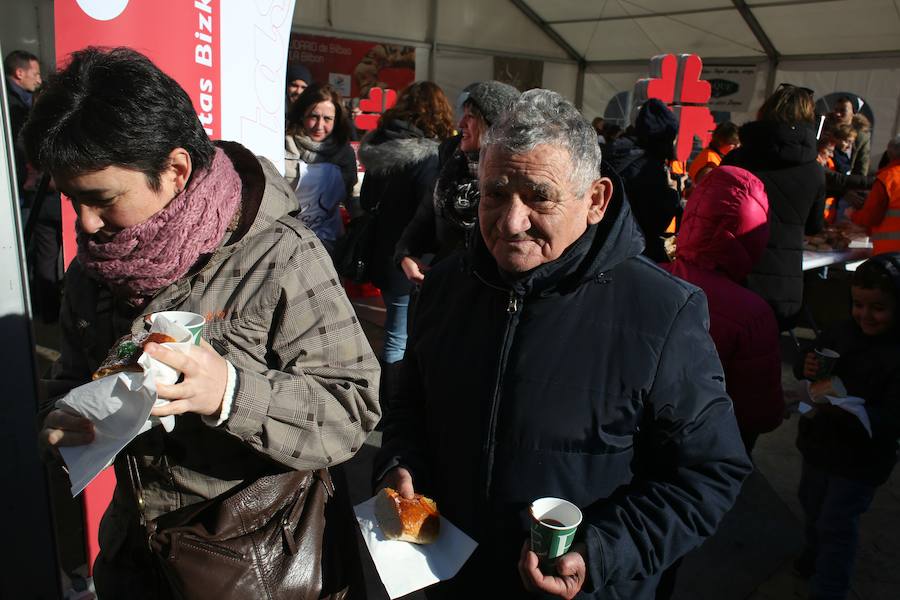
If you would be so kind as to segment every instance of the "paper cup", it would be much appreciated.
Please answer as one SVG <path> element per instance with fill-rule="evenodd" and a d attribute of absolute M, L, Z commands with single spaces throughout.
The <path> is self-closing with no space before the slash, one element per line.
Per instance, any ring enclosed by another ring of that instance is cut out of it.
<path fill-rule="evenodd" d="M 575 536 L 576 531 L 582 520 L 582 514 L 578 507 L 566 500 L 550 497 L 544 497 L 532 502 L 530 510 L 532 518 L 531 533 L 531 548 L 538 556 L 543 567 L 547 567 L 557 558 L 567 552 L 571 546 Z"/>
<path fill-rule="evenodd" d="M 830 376 L 835 366 L 837 361 L 840 357 L 839 353 L 827 348 L 820 348 L 815 350 L 815 352 L 818 364 L 818 369 L 816 373 L 816 380 L 820 380 L 825 379 Z"/>
<path fill-rule="evenodd" d="M 194 345 L 199 345 L 203 329 L 205 325 L 205 320 L 203 316 L 195 313 L 184 311 L 164 311 L 151 314 L 149 318 L 151 325 L 157 316 L 162 315 L 171 322 L 181 325 L 191 333 L 192 340 Z"/>

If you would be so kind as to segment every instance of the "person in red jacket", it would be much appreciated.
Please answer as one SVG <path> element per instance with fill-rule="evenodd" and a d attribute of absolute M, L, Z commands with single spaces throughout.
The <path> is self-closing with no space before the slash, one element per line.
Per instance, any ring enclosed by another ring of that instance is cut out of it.
<path fill-rule="evenodd" d="M 762 181 L 748 171 L 737 167 L 723 166 L 711 171 L 695 189 L 687 204 L 677 242 L 676 261 L 661 266 L 667 271 L 701 288 L 707 296 L 710 316 L 710 331 L 724 369 L 728 394 L 732 399 L 740 432 L 749 455 L 760 434 L 774 430 L 783 420 L 784 408 L 781 381 L 781 365 L 777 323 L 771 308 L 761 297 L 741 285 L 765 249 L 769 236 L 767 195 Z"/>

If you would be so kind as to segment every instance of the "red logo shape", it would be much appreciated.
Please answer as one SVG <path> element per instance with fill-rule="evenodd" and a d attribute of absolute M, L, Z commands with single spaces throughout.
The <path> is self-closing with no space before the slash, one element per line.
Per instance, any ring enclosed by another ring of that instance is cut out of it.
<path fill-rule="evenodd" d="M 360 100 L 359 107 L 363 114 L 358 115 L 354 120 L 354 123 L 358 129 L 365 130 L 372 130 L 376 128 L 381 114 L 394 106 L 397 100 L 397 94 L 395 90 L 389 89 L 382 90 L 382 88 L 374 87 L 369 92 L 368 97 Z"/>
<path fill-rule="evenodd" d="M 710 83 L 699 78 L 702 72 L 702 61 L 699 56 L 692 54 L 677 55 L 667 54 L 652 57 L 650 69 L 651 78 L 638 80 L 635 89 L 636 102 L 642 103 L 651 98 L 656 98 L 669 105 L 679 119 L 679 130 L 676 145 L 676 159 L 685 163 L 689 158 L 695 136 L 699 138 L 703 146 L 708 146 L 715 123 L 707 106 L 711 93 Z"/>

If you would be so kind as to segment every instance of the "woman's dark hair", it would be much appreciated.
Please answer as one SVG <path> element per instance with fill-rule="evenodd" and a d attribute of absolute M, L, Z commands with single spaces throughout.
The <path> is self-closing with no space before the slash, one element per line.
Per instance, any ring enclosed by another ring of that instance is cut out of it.
<path fill-rule="evenodd" d="M 129 48 L 105 49 L 90 47 L 72 54 L 70 63 L 44 84 L 22 133 L 29 160 L 48 172 L 76 174 L 96 171 L 113 165 L 143 172 L 151 189 L 159 190 L 160 174 L 168 167 L 171 150 L 180 147 L 188 151 L 195 171 L 207 168 L 211 163 L 215 149 L 200 122 L 188 95 L 176 81 L 164 73 L 145 56 Z"/>
<path fill-rule="evenodd" d="M 453 136 L 453 110 L 443 90 L 435 83 L 428 81 L 414 83 L 402 91 L 395 106 L 385 112 L 380 120 L 379 125 L 393 120 L 404 121 L 420 129 L 428 138 L 445 139 Z"/>
<path fill-rule="evenodd" d="M 312 107 L 321 102 L 330 102 L 334 105 L 335 111 L 334 125 L 330 136 L 337 144 L 342 145 L 348 142 L 350 135 L 350 128 L 347 114 L 341 101 L 340 95 L 334 87 L 326 83 L 313 83 L 307 87 L 296 101 L 292 104 L 288 114 L 287 123 L 287 134 L 301 134 L 305 132 L 303 122 L 308 112 Z"/>
<path fill-rule="evenodd" d="M 739 143 L 739 129 L 737 125 L 730 121 L 724 121 L 716 126 L 716 127 L 712 134 L 712 140 L 722 143 Z"/>
<path fill-rule="evenodd" d="M 889 294 L 894 298 L 900 309 L 900 253 L 886 253 L 874 257 L 860 264 L 855 271 L 851 279 L 851 286 L 869 289 L 877 289 Z"/>

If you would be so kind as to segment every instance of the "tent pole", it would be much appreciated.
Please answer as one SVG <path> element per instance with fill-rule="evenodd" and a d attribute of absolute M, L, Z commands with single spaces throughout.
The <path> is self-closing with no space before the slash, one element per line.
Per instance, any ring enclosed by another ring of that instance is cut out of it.
<path fill-rule="evenodd" d="M 575 107 L 581 110 L 583 106 L 584 82 L 586 69 L 586 61 L 580 60 L 578 63 L 578 70 L 577 74 L 575 96 L 574 101 Z"/>
<path fill-rule="evenodd" d="M 768 98 L 774 91 L 779 61 L 776 57 L 768 61 L 768 68 L 765 92 L 765 97 Z"/>
<path fill-rule="evenodd" d="M 430 47 L 428 67 L 428 80 L 432 81 L 436 81 L 436 66 L 437 36 L 438 0 L 432 0 L 430 8 L 429 21 L 428 38 L 431 44 Z"/>

